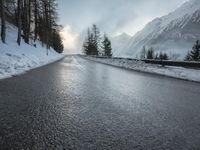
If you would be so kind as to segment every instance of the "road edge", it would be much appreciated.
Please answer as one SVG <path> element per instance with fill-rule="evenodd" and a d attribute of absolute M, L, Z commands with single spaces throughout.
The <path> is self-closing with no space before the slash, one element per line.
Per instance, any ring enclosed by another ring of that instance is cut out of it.
<path fill-rule="evenodd" d="M 191 82 L 200 84 L 200 81 L 197 81 L 183 78 L 172 76 L 167 75 L 159 73 L 144 71 L 130 68 L 126 68 L 124 67 L 111 64 L 102 62 L 92 59 L 90 59 L 84 56 L 80 56 L 81 58 L 91 61 L 99 63 L 106 65 L 112 66 L 117 68 L 126 69 L 124 70 L 134 71 L 142 73 L 148 73 L 146 74 L 156 75 L 164 77 L 166 77 L 174 79 L 178 79 L 179 80 Z"/>

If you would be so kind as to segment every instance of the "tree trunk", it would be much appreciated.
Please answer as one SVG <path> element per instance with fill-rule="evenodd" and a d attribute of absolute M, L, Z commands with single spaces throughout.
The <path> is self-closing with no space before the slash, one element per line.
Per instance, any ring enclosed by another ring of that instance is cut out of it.
<path fill-rule="evenodd" d="M 27 30 L 27 38 L 28 44 L 30 39 L 28 38 L 30 38 L 31 26 L 31 0 L 28 0 L 28 6 L 27 4 L 28 9 L 28 13 L 27 22 L 28 22 L 27 27 L 28 25 Z"/>
<path fill-rule="evenodd" d="M 21 8 L 22 10 L 21 6 L 21 2 L 22 4 L 21 0 L 18 0 L 18 19 L 17 17 L 18 21 L 18 33 L 17 42 L 19 46 L 21 43 Z"/>
<path fill-rule="evenodd" d="M 4 8 L 5 3 L 4 0 L 0 0 L 0 4 L 1 10 L 0 9 L 1 13 L 1 38 L 3 43 L 5 43 L 6 32 L 6 28 L 5 13 L 5 6 Z"/>
<path fill-rule="evenodd" d="M 29 9 L 30 5 L 29 4 L 29 0 L 24 0 L 23 13 L 23 27 L 24 39 L 27 44 L 29 44 L 29 33 L 30 35 L 29 27 L 30 29 L 29 16 L 30 16 L 29 13 Z"/>
<path fill-rule="evenodd" d="M 37 39 L 38 31 L 38 5 L 37 0 L 34 0 L 34 6 L 35 4 L 34 8 L 35 6 L 34 10 L 34 14 L 35 24 L 34 37 L 34 43 Z"/>

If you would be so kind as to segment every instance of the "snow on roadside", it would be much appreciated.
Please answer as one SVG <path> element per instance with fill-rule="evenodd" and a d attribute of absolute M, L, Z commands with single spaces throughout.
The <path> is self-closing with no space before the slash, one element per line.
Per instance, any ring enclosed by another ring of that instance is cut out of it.
<path fill-rule="evenodd" d="M 60 54 L 59 54 L 52 49 L 50 49 L 47 57 L 47 52 L 46 48 L 41 46 L 40 42 L 36 42 L 36 47 L 26 44 L 22 39 L 21 46 L 18 46 L 16 42 L 17 37 L 17 31 L 15 27 L 9 24 L 8 26 L 7 24 L 7 31 L 6 44 L 2 44 L 4 43 L 0 42 L 0 79 L 6 78 L 23 73 L 31 69 L 32 69 L 51 63 L 60 59 L 64 57 L 64 55 Z"/>
<path fill-rule="evenodd" d="M 129 60 L 125 59 L 115 59 L 109 58 L 111 59 L 101 58 L 96 58 L 87 56 L 84 58 L 98 62 L 124 68 L 129 69 L 133 69 L 133 70 L 145 72 L 158 74 L 176 78 L 187 80 L 200 82 L 200 69 L 193 69 L 180 67 L 166 66 L 164 67 L 160 65 L 152 64 L 148 64 L 144 62 L 140 61 Z"/>

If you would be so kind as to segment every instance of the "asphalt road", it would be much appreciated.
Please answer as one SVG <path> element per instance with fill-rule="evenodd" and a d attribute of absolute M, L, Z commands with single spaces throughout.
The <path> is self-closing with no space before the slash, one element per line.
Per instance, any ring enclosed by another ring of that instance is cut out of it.
<path fill-rule="evenodd" d="M 200 150 L 200 84 L 161 76 L 142 73 L 127 70 L 97 63 L 75 56 L 69 56 L 61 61 L 38 69 L 33 70 L 23 75 L 0 81 L 0 149 L 21 149 L 46 150 L 56 149 L 60 150 L 64 149 L 69 150 L 132 150 Z"/>

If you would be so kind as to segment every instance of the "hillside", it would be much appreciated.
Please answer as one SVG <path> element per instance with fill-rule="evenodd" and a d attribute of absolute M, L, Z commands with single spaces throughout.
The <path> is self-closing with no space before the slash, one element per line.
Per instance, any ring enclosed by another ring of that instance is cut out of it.
<path fill-rule="evenodd" d="M 128 44 L 132 37 L 129 35 L 125 33 L 123 33 L 119 35 L 112 38 L 111 37 L 113 51 L 113 55 L 116 56 L 120 56 L 121 51 L 124 47 L 124 46 Z"/>
<path fill-rule="evenodd" d="M 139 32 L 134 36 L 133 37 L 129 43 L 120 50 L 120 55 L 127 55 L 136 56 L 140 51 L 144 45 L 147 47 L 152 47 L 157 51 L 165 51 L 169 54 L 174 57 L 183 58 L 186 54 L 191 48 L 197 39 L 200 39 L 200 5 L 199 0 L 191 0 L 189 1 L 184 4 L 179 8 L 173 12 L 167 15 L 160 18 L 157 18 L 145 26 L 144 29 Z"/>
<path fill-rule="evenodd" d="M 16 27 L 10 24 L 7 24 L 7 30 L 6 35 L 7 33 L 6 40 L 6 45 L 1 42 L 0 43 L 0 54 L 1 52 L 0 59 L 0 79 L 23 73 L 29 70 L 55 61 L 60 59 L 64 57 L 64 55 L 60 54 L 59 54 L 52 49 L 51 48 L 48 52 L 48 57 L 47 55 L 47 51 L 45 47 L 42 47 L 41 43 L 38 41 L 35 43 L 36 47 L 30 44 L 31 45 L 26 44 L 22 39 L 21 46 L 20 46 L 16 43 L 17 35 L 17 31 Z"/>

